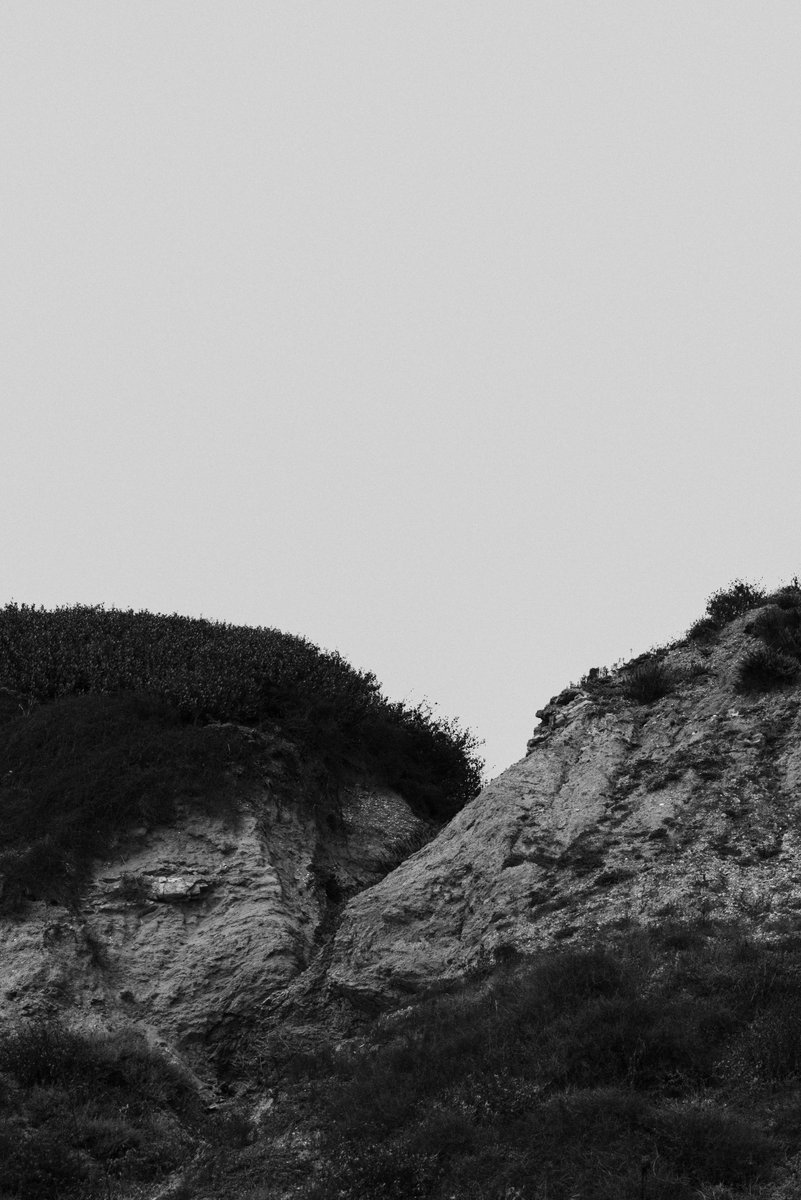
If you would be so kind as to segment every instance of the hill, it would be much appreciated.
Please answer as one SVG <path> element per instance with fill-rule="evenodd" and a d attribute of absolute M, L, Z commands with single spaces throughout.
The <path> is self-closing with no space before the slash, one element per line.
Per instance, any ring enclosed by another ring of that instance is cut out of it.
<path fill-rule="evenodd" d="M 0 1142 L 6 1195 L 273 1200 L 626 1200 L 791 1200 L 801 1171 L 801 587 L 797 580 L 769 596 L 739 581 L 715 595 L 685 638 L 611 669 L 593 669 L 544 706 L 524 757 L 472 798 L 450 794 L 456 813 L 439 828 L 430 804 L 390 786 L 351 726 L 335 754 L 297 732 L 296 706 L 272 707 L 277 689 L 255 686 L 237 720 L 174 690 L 79 691 L 68 672 L 50 697 L 9 676 L 3 746 L 16 765 L 2 773 L 13 854 L 68 852 L 69 872 L 42 868 L 36 891 L 14 883 L 0 931 L 3 974 L 0 992 Z M 53 813 L 92 812 L 80 845 L 50 831 Z M 94 816 L 98 793 L 113 796 L 114 817 Z M 314 704 L 299 675 L 289 690 Z"/>

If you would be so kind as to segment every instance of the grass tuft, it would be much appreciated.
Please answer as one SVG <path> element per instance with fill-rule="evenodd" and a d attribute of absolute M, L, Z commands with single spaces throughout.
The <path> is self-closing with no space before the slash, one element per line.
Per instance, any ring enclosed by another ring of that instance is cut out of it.
<path fill-rule="evenodd" d="M 801 670 L 800 661 L 785 652 L 763 645 L 759 645 L 744 654 L 737 666 L 736 685 L 739 690 L 745 693 L 769 690 L 793 683 Z"/>
<path fill-rule="evenodd" d="M 622 675 L 623 693 L 627 700 L 640 704 L 650 704 L 669 694 L 673 689 L 675 681 L 671 672 L 659 658 L 648 657 L 625 669 Z"/>

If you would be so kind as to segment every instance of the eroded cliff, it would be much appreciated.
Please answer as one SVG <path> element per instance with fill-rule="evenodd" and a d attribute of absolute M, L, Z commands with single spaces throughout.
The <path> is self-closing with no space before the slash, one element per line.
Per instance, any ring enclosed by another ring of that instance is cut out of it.
<path fill-rule="evenodd" d="M 38 901 L 0 923 L 0 1021 L 63 1013 L 72 1021 L 111 1028 L 129 1023 L 185 1050 L 209 1044 L 228 1024 L 260 1009 L 267 998 L 306 966 L 318 939 L 345 898 L 380 879 L 416 843 L 430 835 L 429 828 L 393 790 L 354 784 L 341 789 L 335 803 L 276 790 L 263 783 L 248 787 L 245 800 L 219 814 L 185 810 L 174 824 L 138 828 L 120 836 L 105 860 L 95 863 L 79 904 L 69 906 Z"/>
<path fill-rule="evenodd" d="M 737 917 L 770 931 L 773 922 L 779 929 L 801 909 L 801 694 L 794 686 L 745 693 L 737 688 L 739 664 L 754 640 L 748 631 L 753 613 L 729 623 L 712 645 L 690 639 L 659 655 L 660 667 L 670 681 L 669 694 L 647 705 L 625 697 L 625 677 L 595 677 L 551 700 L 523 758 L 490 783 L 438 837 L 349 904 L 336 935 L 329 978 L 332 989 L 367 1007 L 392 1005 L 456 982 L 489 964 L 560 941 L 565 943 L 635 922 L 657 922 L 669 915 Z"/>

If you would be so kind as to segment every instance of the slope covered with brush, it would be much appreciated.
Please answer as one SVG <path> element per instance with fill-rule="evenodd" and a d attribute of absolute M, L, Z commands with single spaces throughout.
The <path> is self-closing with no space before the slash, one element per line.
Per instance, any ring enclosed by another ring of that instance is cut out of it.
<path fill-rule="evenodd" d="M 11 604 L 0 610 L 0 688 L 5 688 L 0 729 L 0 875 L 4 876 L 6 906 L 35 884 L 52 899 L 76 894 L 91 858 L 102 853 L 117 830 L 172 820 L 181 804 L 225 807 L 253 769 L 262 769 L 263 743 L 247 736 L 248 727 L 264 735 L 305 782 L 309 797 L 331 794 L 354 779 L 396 789 L 424 819 L 439 823 L 453 815 L 480 787 L 482 765 L 474 736 L 453 721 L 440 718 L 424 705 L 413 708 L 386 700 L 374 675 L 354 669 L 338 653 L 324 652 L 307 640 L 272 629 L 240 627 L 198 619 L 83 606 L 51 610 Z"/>

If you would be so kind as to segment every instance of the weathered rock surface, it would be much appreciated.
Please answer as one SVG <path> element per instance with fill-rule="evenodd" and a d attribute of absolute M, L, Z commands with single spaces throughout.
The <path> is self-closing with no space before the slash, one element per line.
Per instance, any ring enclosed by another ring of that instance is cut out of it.
<path fill-rule="evenodd" d="M 380 879 L 427 830 L 400 796 L 388 790 L 354 786 L 344 791 L 336 818 L 319 820 L 310 804 L 255 789 L 246 809 L 222 818 L 187 811 L 176 826 L 133 830 L 108 861 L 98 864 L 84 901 L 76 911 L 39 902 L 23 915 L 0 922 L 0 1020 L 65 1011 L 73 1023 L 87 1021 L 106 1027 L 129 1023 L 148 1030 L 155 1039 L 188 1048 L 196 1041 L 207 1041 L 223 1023 L 257 1009 L 268 996 L 304 968 L 333 903 Z"/>
<path fill-rule="evenodd" d="M 672 648 L 662 660 L 676 682 L 671 694 L 648 706 L 626 700 L 619 686 L 595 680 L 584 688 L 571 688 L 539 712 L 543 722 L 529 743 L 529 755 L 499 776 L 432 841 L 348 905 L 335 939 L 328 978 L 330 989 L 368 1007 L 395 1005 L 412 995 L 439 989 L 508 955 L 634 921 L 655 922 L 674 916 L 737 916 L 766 930 L 801 927 L 801 690 L 794 688 L 745 696 L 734 690 L 737 659 L 752 641 L 743 617 L 726 628 L 713 650 L 689 643 Z"/>

